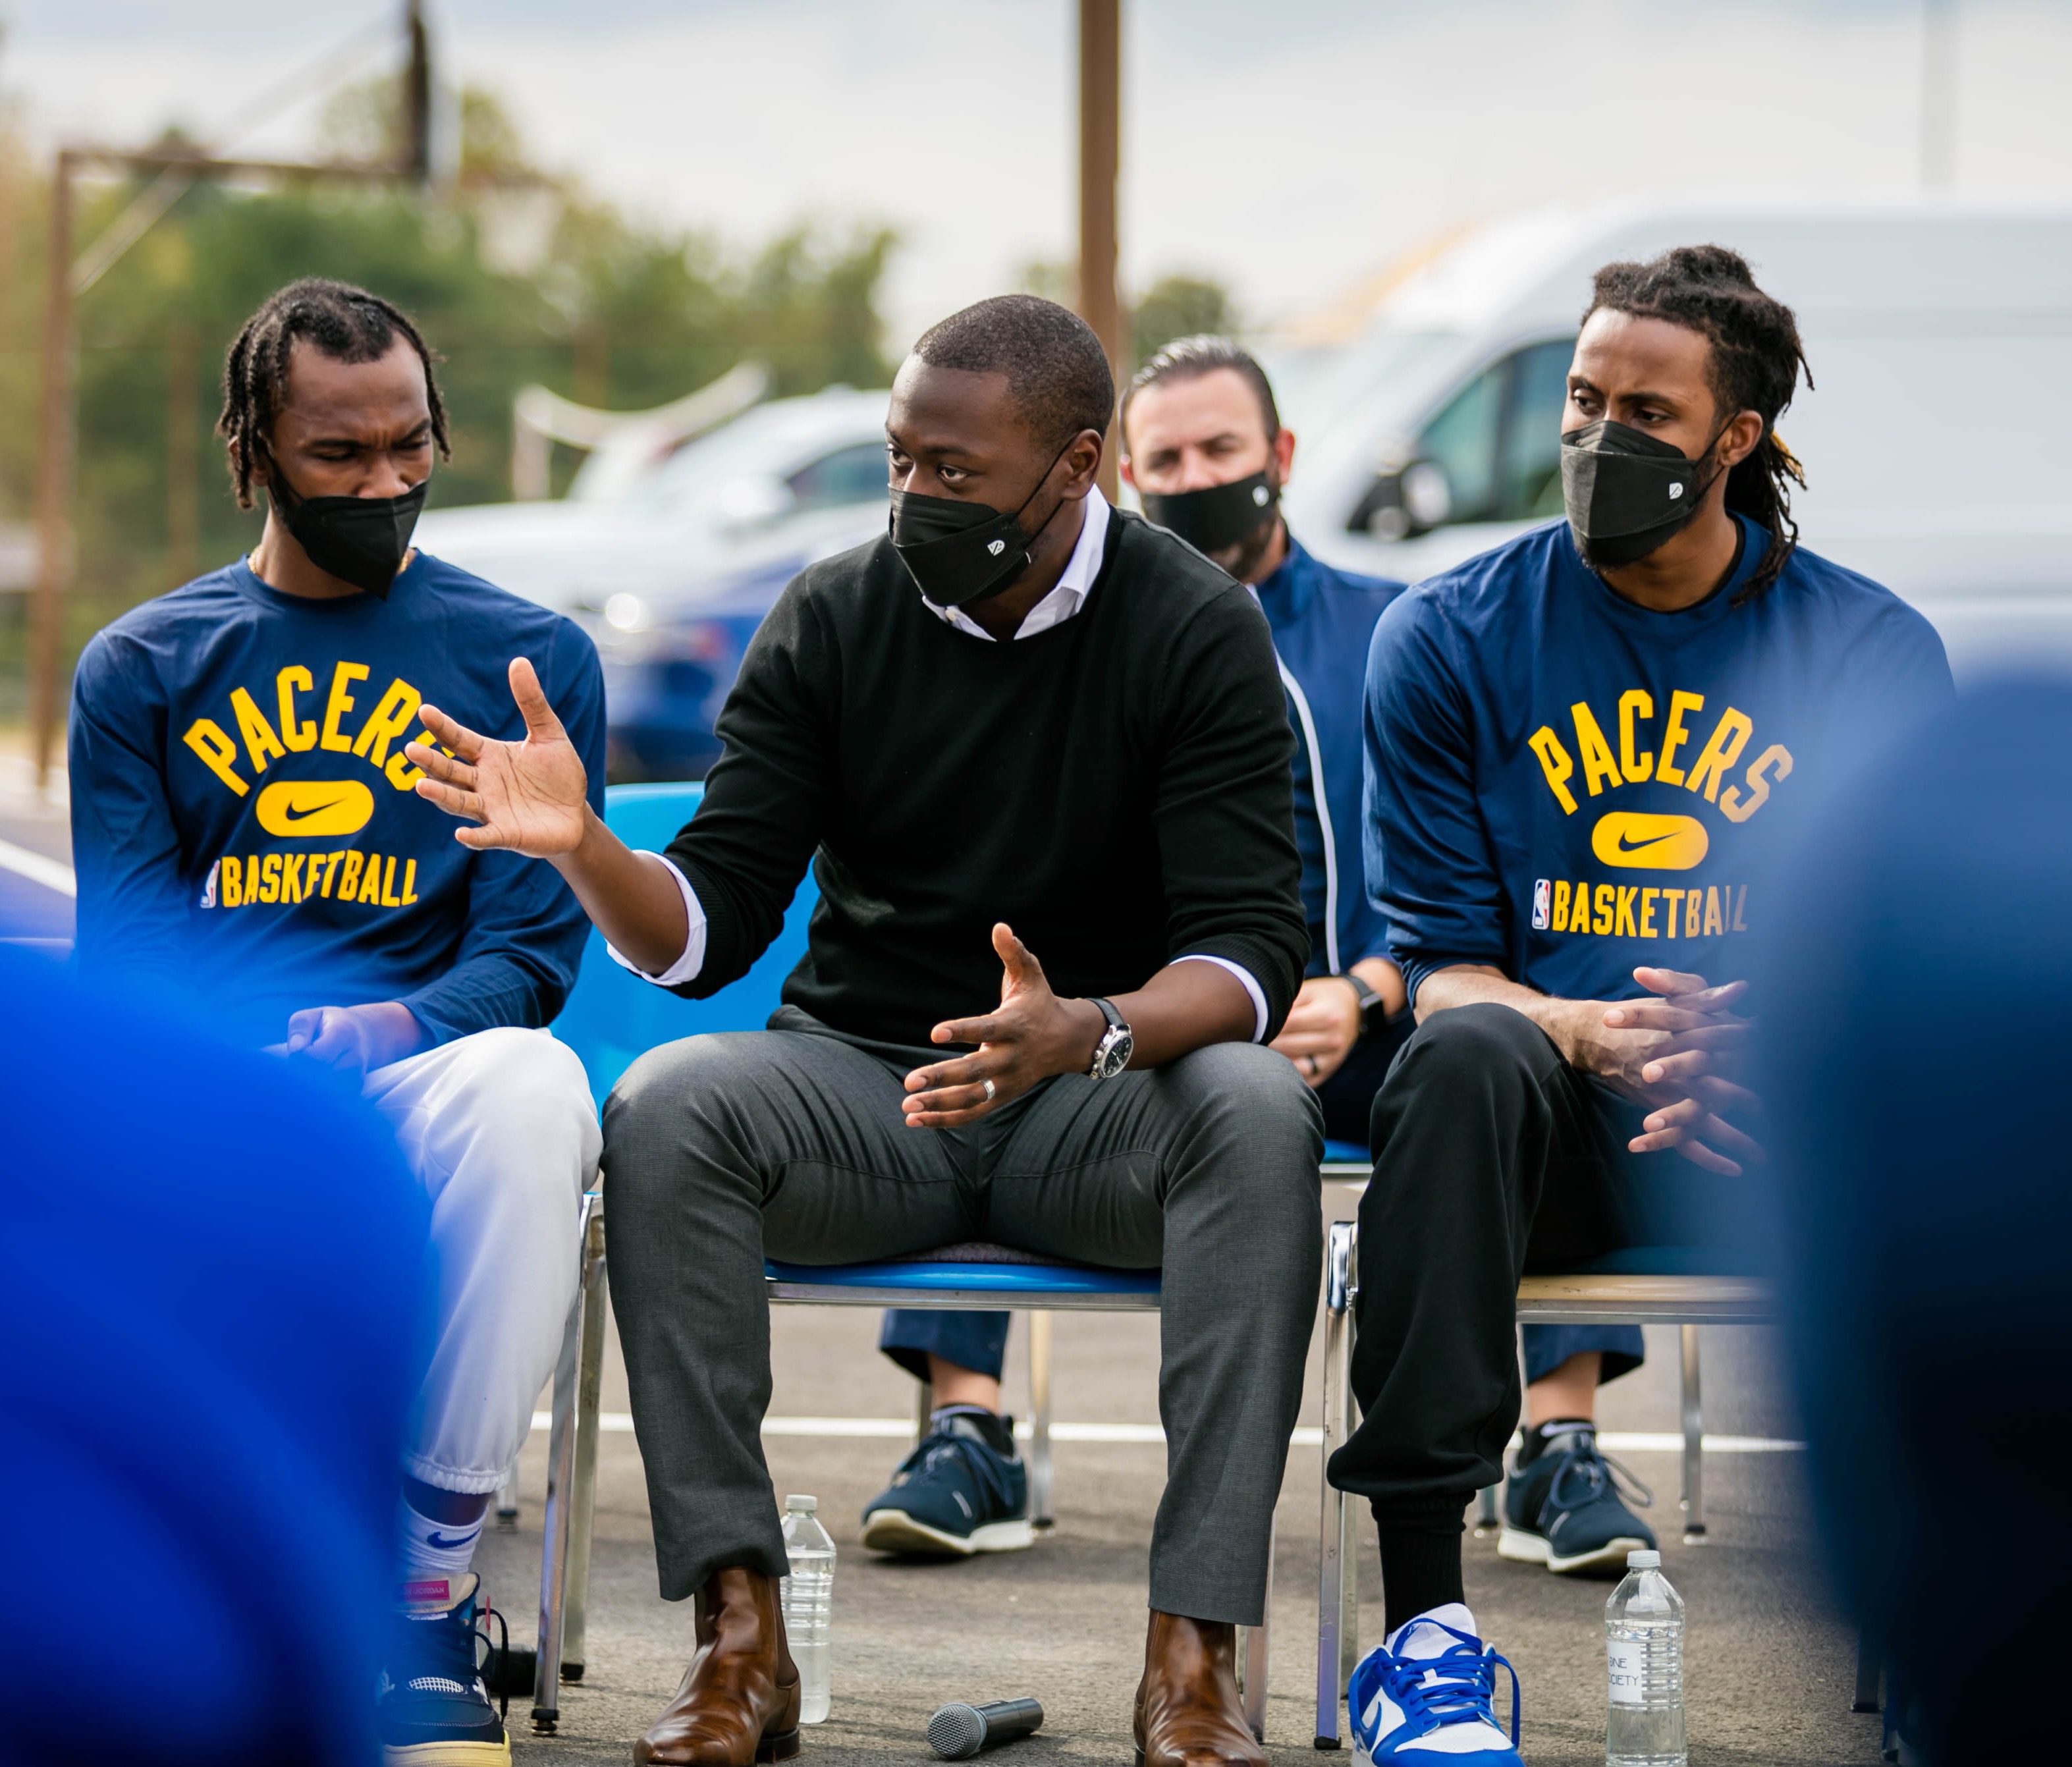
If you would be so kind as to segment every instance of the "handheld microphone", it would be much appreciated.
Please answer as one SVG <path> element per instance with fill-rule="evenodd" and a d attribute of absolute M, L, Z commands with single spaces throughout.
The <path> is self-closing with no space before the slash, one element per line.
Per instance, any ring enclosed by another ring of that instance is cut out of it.
<path fill-rule="evenodd" d="M 976 1706 L 961 1703 L 945 1703 L 931 1716 L 927 1728 L 927 1740 L 936 1754 L 944 1760 L 960 1761 L 971 1758 L 986 1749 L 1026 1736 L 1039 1728 L 1043 1719 L 1042 1707 L 1034 1698 L 1025 1698 Z"/>

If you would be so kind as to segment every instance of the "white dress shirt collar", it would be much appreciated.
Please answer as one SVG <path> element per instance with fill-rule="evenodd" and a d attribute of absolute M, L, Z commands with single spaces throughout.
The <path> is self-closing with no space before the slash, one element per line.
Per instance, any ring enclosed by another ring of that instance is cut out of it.
<path fill-rule="evenodd" d="M 1055 587 L 1031 609 L 1013 637 L 1018 640 L 1031 637 L 1063 623 L 1080 611 L 1102 565 L 1110 508 L 1098 487 L 1091 488 L 1083 501 L 1084 515 L 1079 538 Z M 993 636 L 960 609 L 943 606 L 923 597 L 924 605 L 936 616 L 956 630 L 989 643 Z"/>

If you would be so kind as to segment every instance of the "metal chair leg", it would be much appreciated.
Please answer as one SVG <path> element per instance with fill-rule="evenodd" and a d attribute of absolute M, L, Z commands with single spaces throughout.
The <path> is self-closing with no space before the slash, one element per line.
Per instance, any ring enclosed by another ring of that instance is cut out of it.
<path fill-rule="evenodd" d="M 1852 1711 L 1857 1713 L 1875 1713 L 1882 1710 L 1881 1686 L 1883 1658 L 1882 1644 L 1870 1626 L 1865 1625 L 1860 1629 Z"/>
<path fill-rule="evenodd" d="M 515 1530 L 520 1514 L 520 1504 L 517 1464 L 516 1459 L 507 1471 L 504 1483 L 498 1488 L 495 1502 L 495 1515 L 500 1527 Z"/>
<path fill-rule="evenodd" d="M 1262 1622 L 1256 1627 L 1240 1627 L 1239 1667 L 1240 1687 L 1247 1723 L 1256 1740 L 1264 1744 L 1270 1668 L 1274 1547 L 1269 1522 L 1266 1591 Z"/>
<path fill-rule="evenodd" d="M 1703 1486 L 1703 1452 L 1699 1328 L 1694 1324 L 1681 1325 L 1682 1403 L 1681 1411 L 1684 1443 L 1682 1505 L 1685 1512 L 1684 1538 L 1686 1543 L 1702 1543 L 1706 1535 Z"/>
<path fill-rule="evenodd" d="M 1501 1521 L 1498 1503 L 1499 1485 L 1493 1485 L 1482 1488 L 1478 1494 L 1474 1533 L 1479 1538 L 1500 1526 Z"/>
<path fill-rule="evenodd" d="M 926 1380 L 917 1380 L 915 1394 L 915 1440 L 916 1447 L 927 1436 L 935 1407 L 932 1384 Z"/>
<path fill-rule="evenodd" d="M 577 1399 L 586 1313 L 584 1293 L 580 1287 L 569 1314 L 554 1377 L 547 1494 L 544 1511 L 544 1536 L 532 1723 L 539 1733 L 551 1734 L 557 1728 L 570 1539 L 570 1513 L 574 1471 Z M 599 1198 L 594 1192 L 583 1197 L 579 1219 L 579 1245 L 589 1247 L 592 1216 Z"/>
<path fill-rule="evenodd" d="M 1346 1681 L 1357 1659 L 1356 1511 L 1343 1492 L 1330 1485 L 1327 1472 L 1330 1457 L 1350 1435 L 1350 1354 L 1353 1333 L 1352 1305 L 1355 1289 L 1356 1230 L 1351 1223 L 1332 1224 L 1327 1235 L 1322 1398 L 1322 1457 L 1319 1605 L 1317 1660 L 1317 1699 L 1313 1744 L 1318 1749 L 1337 1749 L 1341 1743 L 1340 1707 Z"/>
<path fill-rule="evenodd" d="M 1039 1309 L 1028 1313 L 1031 1405 L 1031 1436 L 1029 1460 L 1029 1499 L 1031 1524 L 1038 1531 L 1049 1531 L 1055 1526 L 1051 1508 L 1053 1473 L 1052 1443 L 1052 1314 Z"/>
<path fill-rule="evenodd" d="M 579 1304 L 582 1312 L 573 1473 L 569 1490 L 569 1545 L 564 1605 L 561 1680 L 572 1683 L 582 1680 L 586 1664 L 586 1616 L 595 1494 L 607 1283 L 603 1212 L 601 1202 L 592 1208 L 583 1243 Z"/>

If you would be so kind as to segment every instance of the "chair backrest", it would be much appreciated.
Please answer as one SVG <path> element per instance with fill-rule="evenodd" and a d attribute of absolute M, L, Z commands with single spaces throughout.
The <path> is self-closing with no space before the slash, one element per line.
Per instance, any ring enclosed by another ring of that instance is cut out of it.
<path fill-rule="evenodd" d="M 578 982 L 553 1026 L 553 1033 L 581 1057 L 599 1105 L 619 1078 L 639 1055 L 663 1043 L 708 1032 L 762 1029 L 778 1005 L 782 982 L 805 951 L 807 923 L 818 895 L 810 873 L 799 887 L 777 938 L 745 976 L 707 1000 L 686 1000 L 649 983 L 611 961 L 601 936 L 593 929 L 586 945 Z M 606 790 L 606 823 L 631 847 L 660 852 L 690 818 L 701 799 L 701 784 L 672 784 L 617 786 Z"/>

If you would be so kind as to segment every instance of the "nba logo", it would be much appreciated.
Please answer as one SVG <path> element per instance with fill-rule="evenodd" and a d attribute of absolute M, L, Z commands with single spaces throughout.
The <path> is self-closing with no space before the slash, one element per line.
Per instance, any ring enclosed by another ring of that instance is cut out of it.
<path fill-rule="evenodd" d="M 1543 878 L 1536 881 L 1533 888 L 1532 907 L 1531 924 L 1533 930 L 1547 930 L 1550 924 L 1550 881 Z"/>

